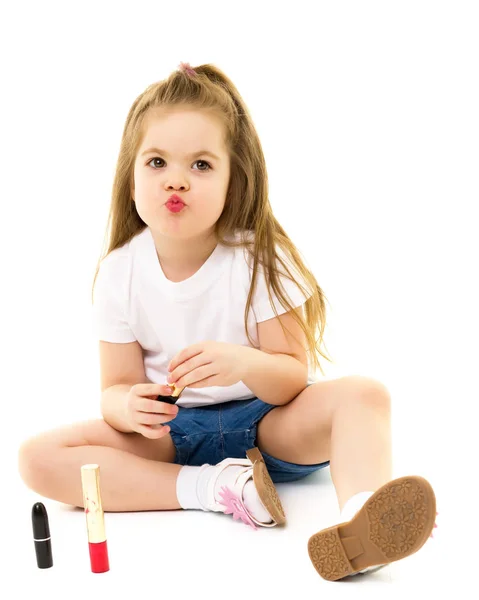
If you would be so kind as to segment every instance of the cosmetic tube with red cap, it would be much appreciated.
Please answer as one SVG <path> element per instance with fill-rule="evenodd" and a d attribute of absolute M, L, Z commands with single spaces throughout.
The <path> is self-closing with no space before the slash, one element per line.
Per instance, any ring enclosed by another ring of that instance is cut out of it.
<path fill-rule="evenodd" d="M 86 518 L 90 557 L 91 569 L 93 573 L 102 573 L 110 570 L 109 563 L 107 543 L 105 531 L 104 516 L 101 499 L 100 486 L 100 470 L 98 465 L 94 464 L 89 464 L 81 466 L 81 475 L 84 507 Z"/>

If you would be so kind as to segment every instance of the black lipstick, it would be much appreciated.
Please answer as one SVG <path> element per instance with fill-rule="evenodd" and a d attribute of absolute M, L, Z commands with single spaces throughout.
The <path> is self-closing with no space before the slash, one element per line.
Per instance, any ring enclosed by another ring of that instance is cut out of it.
<path fill-rule="evenodd" d="M 32 512 L 32 519 L 33 533 L 37 563 L 39 568 L 44 569 L 52 567 L 53 563 L 51 540 L 48 517 L 45 506 L 40 502 L 38 502 L 33 505 Z"/>

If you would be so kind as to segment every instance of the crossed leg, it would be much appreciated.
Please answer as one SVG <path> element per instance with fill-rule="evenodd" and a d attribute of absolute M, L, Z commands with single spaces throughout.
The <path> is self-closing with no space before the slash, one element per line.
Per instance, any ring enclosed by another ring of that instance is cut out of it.
<path fill-rule="evenodd" d="M 77 423 L 47 431 L 25 441 L 19 449 L 19 469 L 21 477 L 28 487 L 44 497 L 83 508 L 83 498 L 80 474 L 80 469 L 83 464 L 95 462 L 101 465 L 102 495 L 103 509 L 109 511 L 172 510 L 180 508 L 176 494 L 176 479 L 181 466 L 174 464 L 175 450 L 170 435 L 157 439 L 148 439 L 137 433 L 125 433 L 115 430 L 102 419 Z"/>

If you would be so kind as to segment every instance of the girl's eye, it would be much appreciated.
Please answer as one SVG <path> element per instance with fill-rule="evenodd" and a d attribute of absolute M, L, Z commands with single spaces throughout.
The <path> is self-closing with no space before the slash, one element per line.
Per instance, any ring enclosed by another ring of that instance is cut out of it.
<path fill-rule="evenodd" d="M 201 171 L 206 171 L 211 169 L 211 165 L 207 162 L 202 160 L 197 160 L 196 163 L 203 163 L 208 167 L 205 169 L 198 169 Z M 159 161 L 164 162 L 163 159 L 159 158 L 160 157 L 156 157 L 152 159 L 151 160 L 148 164 L 150 165 L 153 161 Z M 156 171 L 156 169 L 157 164 L 155 167 L 153 167 Z"/>

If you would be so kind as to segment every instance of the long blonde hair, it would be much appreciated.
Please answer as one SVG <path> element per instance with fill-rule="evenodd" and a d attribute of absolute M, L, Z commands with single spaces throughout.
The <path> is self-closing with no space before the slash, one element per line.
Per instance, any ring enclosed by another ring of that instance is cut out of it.
<path fill-rule="evenodd" d="M 253 259 L 253 273 L 244 316 L 246 334 L 252 346 L 253 342 L 248 331 L 247 320 L 256 284 L 258 263 L 264 266 L 264 274 L 270 302 L 276 316 L 278 315 L 271 296 L 271 289 L 283 307 L 292 313 L 295 320 L 301 327 L 307 339 L 307 351 L 314 369 L 319 368 L 324 376 L 317 354 L 332 362 L 322 348 L 326 319 L 325 296 L 314 276 L 304 263 L 299 252 L 273 214 L 269 200 L 267 168 L 259 138 L 248 110 L 235 85 L 222 71 L 212 64 L 205 64 L 194 68 L 194 75 L 187 69 L 177 69 L 167 78 L 151 85 L 133 102 L 125 122 L 115 173 L 105 239 L 107 248 L 98 261 L 93 282 L 92 296 L 101 261 L 111 252 L 127 243 L 147 226 L 137 212 L 132 195 L 135 158 L 143 137 L 145 119 L 152 111 L 173 107 L 185 107 L 211 111 L 223 118 L 230 155 L 230 179 L 224 209 L 216 224 L 216 235 L 219 243 L 232 247 L 242 246 L 248 250 Z M 276 246 L 280 248 L 306 283 L 310 296 L 306 302 L 304 313 L 291 305 L 278 276 L 277 263 L 281 264 L 288 277 L 305 293 L 305 289 L 292 275 L 288 267 L 278 254 Z M 238 229 L 245 234 L 238 239 L 233 235 Z"/>

